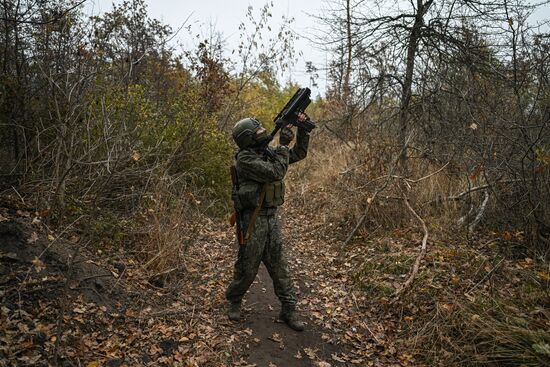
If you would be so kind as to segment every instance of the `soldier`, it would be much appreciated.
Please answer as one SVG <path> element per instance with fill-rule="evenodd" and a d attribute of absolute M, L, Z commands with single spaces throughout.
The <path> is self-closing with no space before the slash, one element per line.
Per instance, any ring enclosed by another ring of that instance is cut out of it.
<path fill-rule="evenodd" d="M 284 201 L 284 177 L 289 165 L 306 157 L 309 141 L 309 133 L 298 127 L 296 142 L 291 150 L 288 146 L 295 136 L 290 128 L 281 128 L 279 141 L 280 145 L 276 147 L 264 147 L 269 135 L 257 119 L 247 118 L 237 122 L 231 135 L 240 149 L 236 156 L 236 167 L 239 184 L 239 192 L 233 195 L 236 209 L 240 211 L 243 219 L 243 228 L 247 229 L 245 245 L 240 246 L 234 269 L 234 277 L 226 292 L 226 298 L 230 302 L 228 316 L 231 321 L 238 321 L 241 317 L 240 313 L 241 301 L 256 276 L 260 263 L 264 263 L 272 279 L 275 293 L 281 302 L 282 306 L 279 316 L 289 327 L 297 331 L 304 331 L 304 323 L 298 319 L 295 308 L 296 298 L 283 248 L 280 223 L 277 209 Z M 307 116 L 302 113 L 298 116 L 300 121 L 305 121 Z"/>

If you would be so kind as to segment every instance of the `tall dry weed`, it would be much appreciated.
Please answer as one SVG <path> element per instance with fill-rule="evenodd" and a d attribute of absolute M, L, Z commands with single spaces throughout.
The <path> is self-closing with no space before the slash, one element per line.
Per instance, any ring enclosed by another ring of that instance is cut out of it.
<path fill-rule="evenodd" d="M 149 196 L 141 219 L 143 236 L 139 242 L 143 270 L 150 276 L 168 278 L 172 274 L 185 269 L 186 252 L 198 239 L 197 235 L 201 227 L 212 222 L 204 213 L 204 209 L 200 197 L 196 196 L 197 189 L 191 192 L 181 180 L 165 177 L 156 184 L 155 188 Z"/>
<path fill-rule="evenodd" d="M 427 176 L 441 169 L 445 164 L 411 159 L 409 180 L 404 180 L 396 174 L 390 174 L 399 151 L 387 140 L 367 141 L 360 144 L 347 143 L 321 135 L 305 161 L 298 163 L 299 167 L 291 168 L 289 174 L 289 195 L 303 207 L 315 213 L 325 227 L 345 229 L 342 233 L 353 227 L 364 213 L 367 206 L 371 206 L 364 230 L 381 227 L 389 229 L 408 225 L 412 218 L 402 200 L 406 195 L 414 207 L 421 211 L 423 215 L 436 217 L 438 222 L 450 226 L 455 224 L 461 207 L 458 202 L 444 199 L 461 192 L 465 186 L 463 181 L 445 169 L 417 183 L 410 181 Z M 377 198 L 372 197 L 379 190 Z"/>
<path fill-rule="evenodd" d="M 437 310 L 431 318 L 418 332 L 416 343 L 427 356 L 431 360 L 440 364 L 463 366 L 544 366 L 550 365 L 550 333 L 544 319 L 533 313 L 529 313 L 508 300 L 500 298 L 489 299 L 478 296 L 474 302 L 463 299 L 456 299 L 452 305 L 453 311 L 443 309 Z"/>

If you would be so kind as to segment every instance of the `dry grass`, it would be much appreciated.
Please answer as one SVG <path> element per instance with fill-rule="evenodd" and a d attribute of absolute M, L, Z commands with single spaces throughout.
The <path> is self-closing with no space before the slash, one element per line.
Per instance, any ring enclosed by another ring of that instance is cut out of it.
<path fill-rule="evenodd" d="M 481 192 L 475 192 L 464 201 L 446 200 L 482 182 L 468 182 L 468 177 L 455 175 L 448 166 L 436 174 L 416 183 L 392 177 L 387 186 L 372 203 L 367 221 L 350 245 L 347 253 L 359 263 L 350 273 L 358 288 L 372 301 L 387 299 L 408 273 L 417 254 L 420 237 L 417 226 L 401 199 L 406 191 L 411 204 L 426 221 L 430 230 L 429 251 L 414 286 L 414 292 L 409 292 L 403 300 L 402 312 L 412 314 L 412 320 L 402 332 L 402 347 L 422 356 L 430 365 L 499 366 L 541 366 L 550 364 L 550 315 L 548 311 L 548 281 L 541 280 L 550 272 L 542 263 L 524 268 L 523 259 L 504 259 L 502 255 L 509 244 L 494 233 L 488 238 L 478 232 L 474 237 L 456 222 L 472 205 L 476 211 L 483 197 Z M 315 144 L 323 148 L 310 151 L 308 158 L 289 170 L 288 199 L 316 217 L 315 235 L 343 239 L 361 216 L 377 188 L 383 185 L 396 153 L 389 144 L 378 142 L 361 146 L 352 146 L 328 139 Z M 410 160 L 411 180 L 424 177 L 438 170 L 447 163 Z M 502 258 L 502 264 L 494 269 Z"/>
<path fill-rule="evenodd" d="M 326 227 L 349 230 L 363 214 L 374 193 L 381 187 L 385 187 L 372 203 L 369 215 L 362 232 L 366 229 L 383 228 L 390 230 L 410 224 L 411 217 L 401 198 L 406 194 L 415 208 L 421 211 L 421 216 L 436 217 L 439 225 L 454 226 L 459 217 L 460 205 L 454 201 L 447 201 L 442 199 L 464 191 L 467 186 L 464 182 L 444 169 L 439 173 L 417 183 L 404 184 L 405 181 L 397 177 L 388 178 L 388 174 L 395 160 L 396 150 L 389 143 L 382 141 L 360 145 L 344 144 L 338 141 L 327 139 L 315 145 L 323 148 L 310 151 L 308 158 L 289 170 L 288 190 L 290 197 L 320 216 Z M 418 179 L 438 170 L 445 164 L 428 163 L 417 161 L 411 161 L 411 179 Z"/>
<path fill-rule="evenodd" d="M 454 351 L 456 362 L 471 365 L 511 365 L 534 366 L 550 365 L 550 335 L 545 324 L 519 317 L 510 317 L 510 313 L 502 312 L 498 313 L 490 312 L 482 308 L 461 304 L 460 314 L 455 316 L 449 321 L 453 323 L 453 336 L 456 341 L 452 344 L 456 349 Z M 498 307 L 502 307 L 506 304 L 500 303 Z"/>
<path fill-rule="evenodd" d="M 152 277 L 169 278 L 170 274 L 175 273 L 185 268 L 185 258 L 187 250 L 197 242 L 199 229 L 212 221 L 203 212 L 200 199 L 176 181 L 165 179 L 159 181 L 153 194 L 148 196 L 148 203 L 141 214 L 142 231 L 143 235 L 139 243 L 142 255 L 142 268 Z"/>
<path fill-rule="evenodd" d="M 529 288 L 496 279 L 483 285 L 479 291 L 464 293 L 457 292 L 461 286 L 469 282 L 470 278 L 465 278 L 455 287 L 444 287 L 434 298 L 437 302 L 433 313 L 420 318 L 410 333 L 414 335 L 414 344 L 430 360 L 437 364 L 475 366 L 546 366 L 550 364 L 550 318 L 544 309 L 548 307 L 547 294 L 542 287 L 531 280 L 523 279 Z M 510 269 L 512 264 L 507 264 L 494 277 L 504 277 L 515 271 Z M 533 271 L 521 271 L 526 275 Z"/>
<path fill-rule="evenodd" d="M 418 356 L 429 366 L 546 366 L 550 361 L 550 329 L 548 264 L 531 259 L 507 259 L 499 255 L 499 247 L 505 244 L 488 243 L 485 239 L 474 244 L 461 243 L 459 235 L 452 237 L 434 228 L 430 250 L 414 283 L 414 291 L 406 293 L 400 301 L 376 316 L 376 320 L 398 319 L 397 324 L 401 329 L 395 340 L 397 348 Z M 372 309 L 381 309 L 409 272 L 417 252 L 415 241 L 416 231 L 404 229 L 391 233 L 381 234 L 364 243 L 356 242 L 348 250 L 349 258 L 357 263 L 350 271 L 355 284 L 373 304 Z"/>

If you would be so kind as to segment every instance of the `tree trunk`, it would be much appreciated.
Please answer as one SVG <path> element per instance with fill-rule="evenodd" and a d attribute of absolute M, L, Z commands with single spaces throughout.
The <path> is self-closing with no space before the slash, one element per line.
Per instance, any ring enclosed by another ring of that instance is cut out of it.
<path fill-rule="evenodd" d="M 351 21 L 351 17 L 350 0 L 346 0 L 346 26 L 347 48 L 347 56 L 345 72 L 343 90 L 343 100 L 347 107 L 349 105 L 350 91 L 351 66 L 352 60 L 352 44 Z"/>
<path fill-rule="evenodd" d="M 421 33 L 421 29 L 424 23 L 424 16 L 434 0 L 430 0 L 425 3 L 421 0 L 417 0 L 417 9 L 413 26 L 411 30 L 407 47 L 407 54 L 405 76 L 400 104 L 399 125 L 399 136 L 398 136 L 401 153 L 399 159 L 400 165 L 402 170 L 405 175 L 409 172 L 408 168 L 406 142 L 409 126 L 409 107 L 412 94 L 412 83 L 414 71 L 415 58 Z"/>

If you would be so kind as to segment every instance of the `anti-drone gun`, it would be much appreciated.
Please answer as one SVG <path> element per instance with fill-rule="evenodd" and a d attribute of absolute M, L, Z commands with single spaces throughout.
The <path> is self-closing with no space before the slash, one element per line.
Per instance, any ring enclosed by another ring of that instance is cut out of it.
<path fill-rule="evenodd" d="M 302 121 L 299 117 L 300 114 L 305 114 L 305 111 L 311 102 L 310 96 L 312 91 L 308 88 L 299 88 L 292 98 L 287 103 L 274 119 L 275 127 L 273 131 L 271 132 L 269 141 L 271 141 L 280 129 L 288 125 L 294 125 L 307 131 L 309 133 L 317 126 L 306 115 L 306 119 Z"/>

